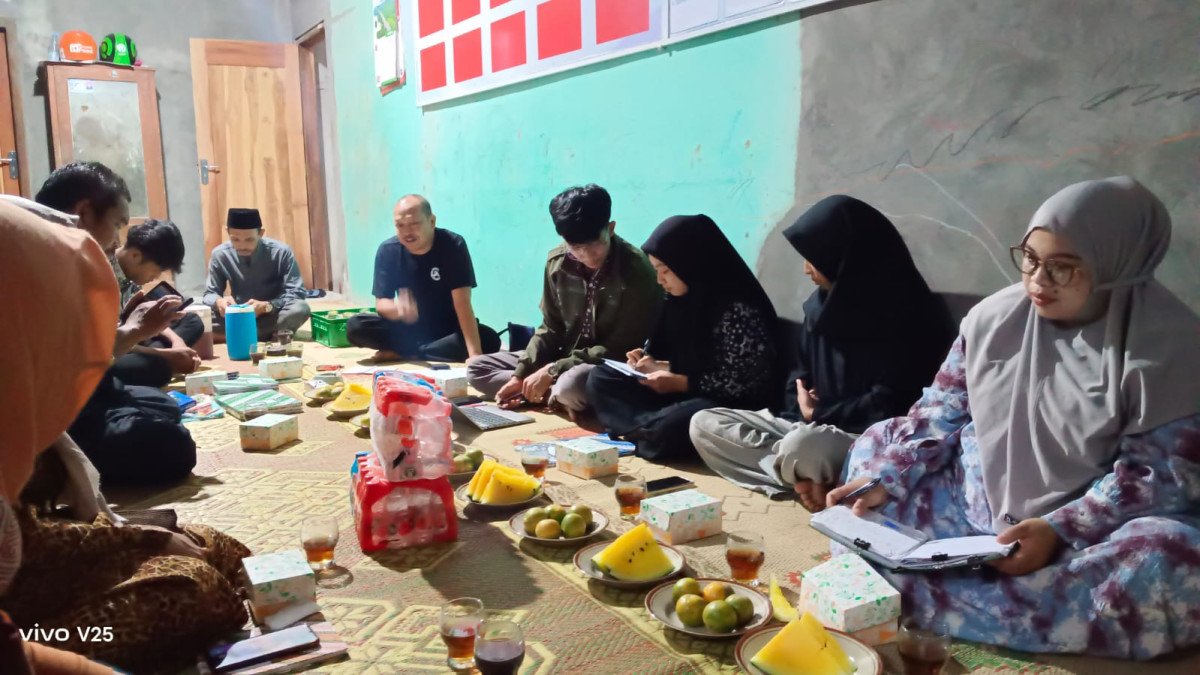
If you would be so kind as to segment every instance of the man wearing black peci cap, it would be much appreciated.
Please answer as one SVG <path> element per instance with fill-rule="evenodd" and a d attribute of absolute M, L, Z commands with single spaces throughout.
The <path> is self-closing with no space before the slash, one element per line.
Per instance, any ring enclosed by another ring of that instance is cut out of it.
<path fill-rule="evenodd" d="M 283 329 L 294 331 L 307 321 L 311 312 L 305 300 L 306 292 L 293 252 L 287 244 L 263 236 L 264 229 L 259 212 L 255 209 L 230 208 L 227 217 L 227 230 L 230 240 L 216 247 L 212 252 L 206 290 L 203 302 L 213 308 L 214 333 L 224 335 L 224 315 L 227 307 L 236 304 L 250 304 L 255 308 L 259 339 L 268 339 L 275 331 Z"/>

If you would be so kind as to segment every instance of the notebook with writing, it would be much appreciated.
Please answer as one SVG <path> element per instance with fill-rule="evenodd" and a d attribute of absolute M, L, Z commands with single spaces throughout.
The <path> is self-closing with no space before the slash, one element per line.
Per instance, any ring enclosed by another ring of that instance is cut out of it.
<path fill-rule="evenodd" d="M 863 517 L 856 516 L 849 507 L 839 505 L 827 509 L 813 516 L 810 523 L 813 528 L 870 560 L 894 572 L 920 572 L 967 566 L 976 566 L 987 561 L 1009 556 L 1017 544 L 1000 545 L 992 535 L 984 535 L 930 540 L 924 533 L 895 522 L 877 513 L 868 511 Z"/>

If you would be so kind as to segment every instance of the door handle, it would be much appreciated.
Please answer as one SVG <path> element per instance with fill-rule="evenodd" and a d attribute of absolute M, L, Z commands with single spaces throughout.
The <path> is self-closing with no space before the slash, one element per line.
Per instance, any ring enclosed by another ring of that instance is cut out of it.
<path fill-rule="evenodd" d="M 0 158 L 0 166 L 8 165 L 9 177 L 12 179 L 19 179 L 19 174 L 18 157 L 16 151 L 11 151 L 5 156 Z"/>
<path fill-rule="evenodd" d="M 209 163 L 207 159 L 200 159 L 200 165 L 201 181 L 203 185 L 209 185 L 209 177 L 210 173 L 220 173 L 220 167 Z"/>

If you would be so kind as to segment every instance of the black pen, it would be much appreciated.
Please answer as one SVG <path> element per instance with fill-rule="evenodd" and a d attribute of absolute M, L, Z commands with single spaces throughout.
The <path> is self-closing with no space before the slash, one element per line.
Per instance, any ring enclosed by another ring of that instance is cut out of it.
<path fill-rule="evenodd" d="M 847 501 L 863 495 L 865 494 L 881 483 L 881 478 L 876 478 L 845 495 L 836 502 L 836 505 L 840 505 Z"/>
<path fill-rule="evenodd" d="M 644 343 L 642 350 L 643 354 L 643 357 L 649 357 L 650 355 L 649 353 L 650 339 L 647 339 Z"/>

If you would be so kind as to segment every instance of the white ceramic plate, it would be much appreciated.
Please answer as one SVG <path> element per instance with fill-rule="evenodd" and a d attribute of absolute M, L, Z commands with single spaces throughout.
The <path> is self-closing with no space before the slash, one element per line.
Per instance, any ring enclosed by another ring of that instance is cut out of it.
<path fill-rule="evenodd" d="M 835 638 L 850 660 L 857 668 L 856 675 L 882 675 L 883 671 L 882 659 L 876 651 L 862 642 L 840 631 L 825 629 Z M 735 657 L 738 665 L 747 675 L 766 675 L 763 671 L 753 665 L 750 660 L 776 635 L 785 627 L 777 624 L 751 632 L 742 637 L 735 649 Z"/>
<path fill-rule="evenodd" d="M 596 569 L 591 560 L 613 541 L 602 541 L 590 545 L 578 551 L 574 558 L 575 567 L 588 577 L 606 585 L 617 588 L 632 590 L 648 588 L 679 576 L 683 571 L 686 565 L 686 559 L 681 551 L 669 545 L 658 542 L 664 553 L 675 567 L 671 573 L 655 579 L 642 582 L 619 580 L 605 574 Z"/>
<path fill-rule="evenodd" d="M 364 413 L 354 417 L 349 420 L 350 423 L 362 429 L 370 430 L 370 420 L 369 413 Z"/>
<path fill-rule="evenodd" d="M 508 510 L 527 506 L 542 498 L 543 494 L 543 490 L 539 488 L 535 495 L 529 499 L 524 501 L 510 504 L 498 505 L 483 504 L 470 499 L 467 495 L 466 490 L 469 486 L 469 483 L 463 485 L 456 489 L 455 494 L 456 498 L 460 501 L 476 508 L 492 510 Z"/>
<path fill-rule="evenodd" d="M 768 598 L 751 587 L 723 579 L 709 578 L 696 578 L 702 588 L 715 581 L 726 584 L 737 595 L 748 597 L 754 606 L 754 614 L 745 625 L 729 632 L 719 633 L 711 630 L 704 626 L 692 627 L 684 625 L 675 612 L 675 601 L 672 597 L 674 582 L 665 583 L 652 590 L 645 599 L 645 606 L 654 618 L 672 629 L 698 638 L 721 639 L 741 636 L 767 623 L 773 614 Z"/>
<path fill-rule="evenodd" d="M 326 402 L 334 401 L 337 397 L 337 395 L 326 397 L 318 397 L 313 395 L 314 390 L 306 390 L 301 395 L 306 399 L 311 401 Z"/>
<path fill-rule="evenodd" d="M 340 419 L 348 419 L 367 412 L 371 409 L 369 405 L 358 409 L 346 410 L 335 410 L 331 407 L 335 401 L 329 401 L 329 402 L 321 406 L 322 410 Z"/>
<path fill-rule="evenodd" d="M 593 508 L 592 510 L 593 522 L 589 525 L 585 534 L 579 537 L 550 539 L 542 538 L 527 534 L 524 527 L 523 521 L 525 514 L 531 509 L 525 509 L 510 518 L 509 525 L 513 532 L 531 542 L 550 547 L 569 547 L 579 545 L 593 538 L 608 527 L 609 519 L 603 512 Z"/>

